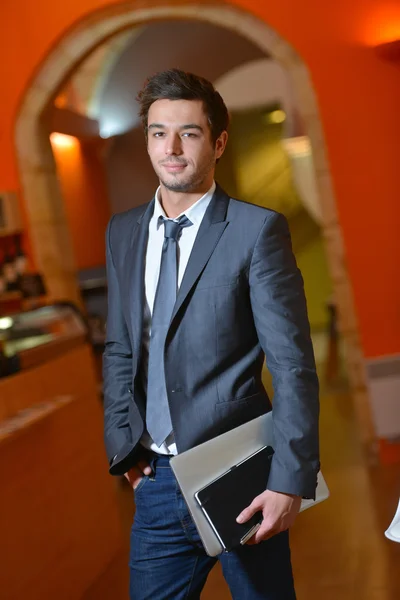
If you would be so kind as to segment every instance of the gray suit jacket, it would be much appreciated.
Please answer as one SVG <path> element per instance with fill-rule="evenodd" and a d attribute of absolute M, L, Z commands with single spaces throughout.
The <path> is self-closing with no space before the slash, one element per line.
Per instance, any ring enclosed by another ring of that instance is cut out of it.
<path fill-rule="evenodd" d="M 268 485 L 269 489 L 314 498 L 319 461 L 318 424 L 319 409 L 318 386 L 302 279 L 294 258 L 286 219 L 276 212 L 230 198 L 218 185 L 201 225 L 179 290 L 165 345 L 165 375 L 172 422 L 178 453 L 186 450 L 271 410 L 271 404 L 260 378 L 265 353 L 274 386 L 273 417 L 276 446 Z M 121 475 L 134 464 L 145 422 L 146 402 L 139 377 L 144 296 L 144 266 L 149 223 L 154 207 L 154 200 L 148 204 L 114 216 L 107 229 L 107 264 L 109 299 L 104 370 L 105 444 L 112 474 Z"/>

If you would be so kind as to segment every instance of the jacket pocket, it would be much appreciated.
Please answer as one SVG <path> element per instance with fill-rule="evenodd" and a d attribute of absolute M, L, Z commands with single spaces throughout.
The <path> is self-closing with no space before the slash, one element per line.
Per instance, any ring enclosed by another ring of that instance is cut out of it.
<path fill-rule="evenodd" d="M 250 402 L 254 399 L 263 395 L 260 391 L 257 392 L 250 395 L 236 397 L 230 400 L 222 401 L 218 402 L 218 405 L 229 405 L 239 403 L 243 403 Z"/>
<path fill-rule="evenodd" d="M 245 423 L 266 413 L 272 408 L 268 397 L 265 392 L 259 392 L 249 396 L 235 400 L 220 402 L 215 405 L 216 413 L 216 417 L 219 423 L 219 433 L 221 434 Z"/>

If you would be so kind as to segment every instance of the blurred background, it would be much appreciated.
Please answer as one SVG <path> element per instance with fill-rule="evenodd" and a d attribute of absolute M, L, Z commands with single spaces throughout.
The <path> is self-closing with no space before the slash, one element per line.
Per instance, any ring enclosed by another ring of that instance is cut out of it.
<path fill-rule="evenodd" d="M 400 367 L 399 204 L 400 4 L 383 0 L 359 0 L 350 10 L 343 3 L 285 0 L 277 5 L 258 6 L 256 15 L 249 0 L 239 0 L 237 9 L 224 3 L 149 1 L 124 3 L 95 0 L 70 0 L 67 6 L 54 6 L 47 0 L 15 0 L 0 7 L 3 96 L 0 127 L 0 585 L 4 600 L 80 600 L 127 599 L 127 552 L 134 507 L 133 494 L 121 478 L 110 478 L 102 440 L 102 387 L 101 366 L 107 310 L 104 233 L 110 215 L 150 201 L 158 184 L 148 158 L 135 98 L 148 75 L 174 66 L 211 79 L 231 113 L 230 142 L 217 170 L 217 180 L 230 195 L 280 211 L 288 218 L 296 260 L 303 274 L 321 388 L 321 461 L 332 498 L 300 516 L 292 532 L 293 560 L 299 600 L 379 600 L 400 598 L 399 566 L 400 546 L 384 537 L 400 496 Z M 219 569 L 213 570 L 203 595 L 206 600 L 230 598 Z M 271 389 L 270 375 L 265 367 L 264 382 Z"/>

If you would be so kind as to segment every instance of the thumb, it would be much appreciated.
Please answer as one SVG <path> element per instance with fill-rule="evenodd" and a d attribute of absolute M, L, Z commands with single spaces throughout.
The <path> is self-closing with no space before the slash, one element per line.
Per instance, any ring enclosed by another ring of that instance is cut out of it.
<path fill-rule="evenodd" d="M 239 515 L 236 520 L 239 523 L 244 523 L 250 519 L 253 515 L 262 509 L 262 500 L 258 497 L 256 497 L 251 504 L 242 511 Z"/>

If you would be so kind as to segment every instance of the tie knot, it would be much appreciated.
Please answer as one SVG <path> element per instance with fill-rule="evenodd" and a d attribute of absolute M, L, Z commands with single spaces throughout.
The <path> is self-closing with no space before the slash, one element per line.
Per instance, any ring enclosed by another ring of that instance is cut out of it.
<path fill-rule="evenodd" d="M 183 215 L 176 220 L 167 219 L 160 215 L 160 222 L 164 222 L 164 234 L 165 238 L 171 238 L 176 241 L 178 239 L 182 229 L 185 227 L 191 226 L 192 222 L 185 216 L 187 215 Z"/>

